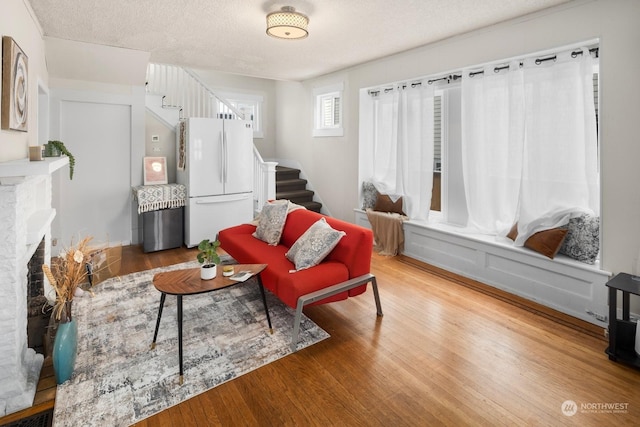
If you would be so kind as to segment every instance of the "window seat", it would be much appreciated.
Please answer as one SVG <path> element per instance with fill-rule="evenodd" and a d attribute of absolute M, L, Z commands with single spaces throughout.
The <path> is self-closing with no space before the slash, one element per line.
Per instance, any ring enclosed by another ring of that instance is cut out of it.
<path fill-rule="evenodd" d="M 497 239 L 493 236 L 463 232 L 461 227 L 443 223 L 408 220 L 403 225 L 405 236 L 404 255 L 525 298 L 561 312 L 603 327 L 607 327 L 606 316 L 608 312 L 606 284 L 612 273 L 600 269 L 598 262 L 594 265 L 586 264 L 561 254 L 557 255 L 553 260 L 526 248 L 513 246 L 510 242 Z M 366 213 L 360 209 L 355 209 L 356 224 L 370 228 Z"/>

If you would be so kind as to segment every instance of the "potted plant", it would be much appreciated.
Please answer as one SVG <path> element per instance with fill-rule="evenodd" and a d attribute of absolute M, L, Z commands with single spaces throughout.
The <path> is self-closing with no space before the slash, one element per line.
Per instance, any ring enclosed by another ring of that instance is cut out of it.
<path fill-rule="evenodd" d="M 219 240 L 211 241 L 208 239 L 203 239 L 198 246 L 198 250 L 200 251 L 197 255 L 198 262 L 202 264 L 201 269 L 201 279 L 208 280 L 215 278 L 217 271 L 217 266 L 220 262 L 220 259 L 217 253 L 217 249 L 220 245 Z"/>
<path fill-rule="evenodd" d="M 45 147 L 45 156 L 50 157 L 56 157 L 62 154 L 66 155 L 69 159 L 70 173 L 70 179 L 73 179 L 75 160 L 74 156 L 72 155 L 66 147 L 62 141 L 52 140 L 47 143 Z"/>

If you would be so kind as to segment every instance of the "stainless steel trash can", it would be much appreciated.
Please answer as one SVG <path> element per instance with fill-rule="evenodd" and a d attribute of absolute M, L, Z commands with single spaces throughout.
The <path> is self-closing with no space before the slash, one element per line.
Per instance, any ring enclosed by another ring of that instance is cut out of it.
<path fill-rule="evenodd" d="M 145 212 L 142 214 L 143 220 L 143 251 L 146 253 L 161 250 L 181 247 L 183 242 L 183 207 L 178 207 Z"/>

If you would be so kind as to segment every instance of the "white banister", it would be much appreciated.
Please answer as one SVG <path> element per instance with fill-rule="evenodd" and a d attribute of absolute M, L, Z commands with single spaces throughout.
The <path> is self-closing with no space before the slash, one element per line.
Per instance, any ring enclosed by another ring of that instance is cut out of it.
<path fill-rule="evenodd" d="M 254 145 L 254 208 L 255 212 L 260 212 L 266 201 L 275 199 L 275 177 L 277 162 L 265 162 Z"/>

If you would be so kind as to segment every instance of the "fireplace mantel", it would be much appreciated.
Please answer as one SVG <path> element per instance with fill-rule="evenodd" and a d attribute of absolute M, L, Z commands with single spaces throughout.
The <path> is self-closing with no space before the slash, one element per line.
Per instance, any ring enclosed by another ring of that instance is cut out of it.
<path fill-rule="evenodd" d="M 0 417 L 28 407 L 32 405 L 44 357 L 28 346 L 27 330 L 28 326 L 28 283 L 29 261 L 42 242 L 44 247 L 44 264 L 50 264 L 51 244 L 51 225 L 56 213 L 52 205 L 52 174 L 69 163 L 67 156 L 47 158 L 41 161 L 17 160 L 0 163 L 0 222 L 5 227 L 0 244 L 0 300 L 12 302 L 5 305 L 0 316 Z M 51 287 L 44 279 L 43 284 L 45 298 L 51 294 L 47 289 Z"/>
<path fill-rule="evenodd" d="M 69 158 L 65 156 L 59 157 L 48 157 L 40 161 L 31 161 L 28 159 L 23 159 L 4 162 L 0 162 L 0 185 L 11 185 L 23 181 L 25 177 L 37 175 L 50 175 L 55 171 L 63 167 L 69 163 Z"/>

